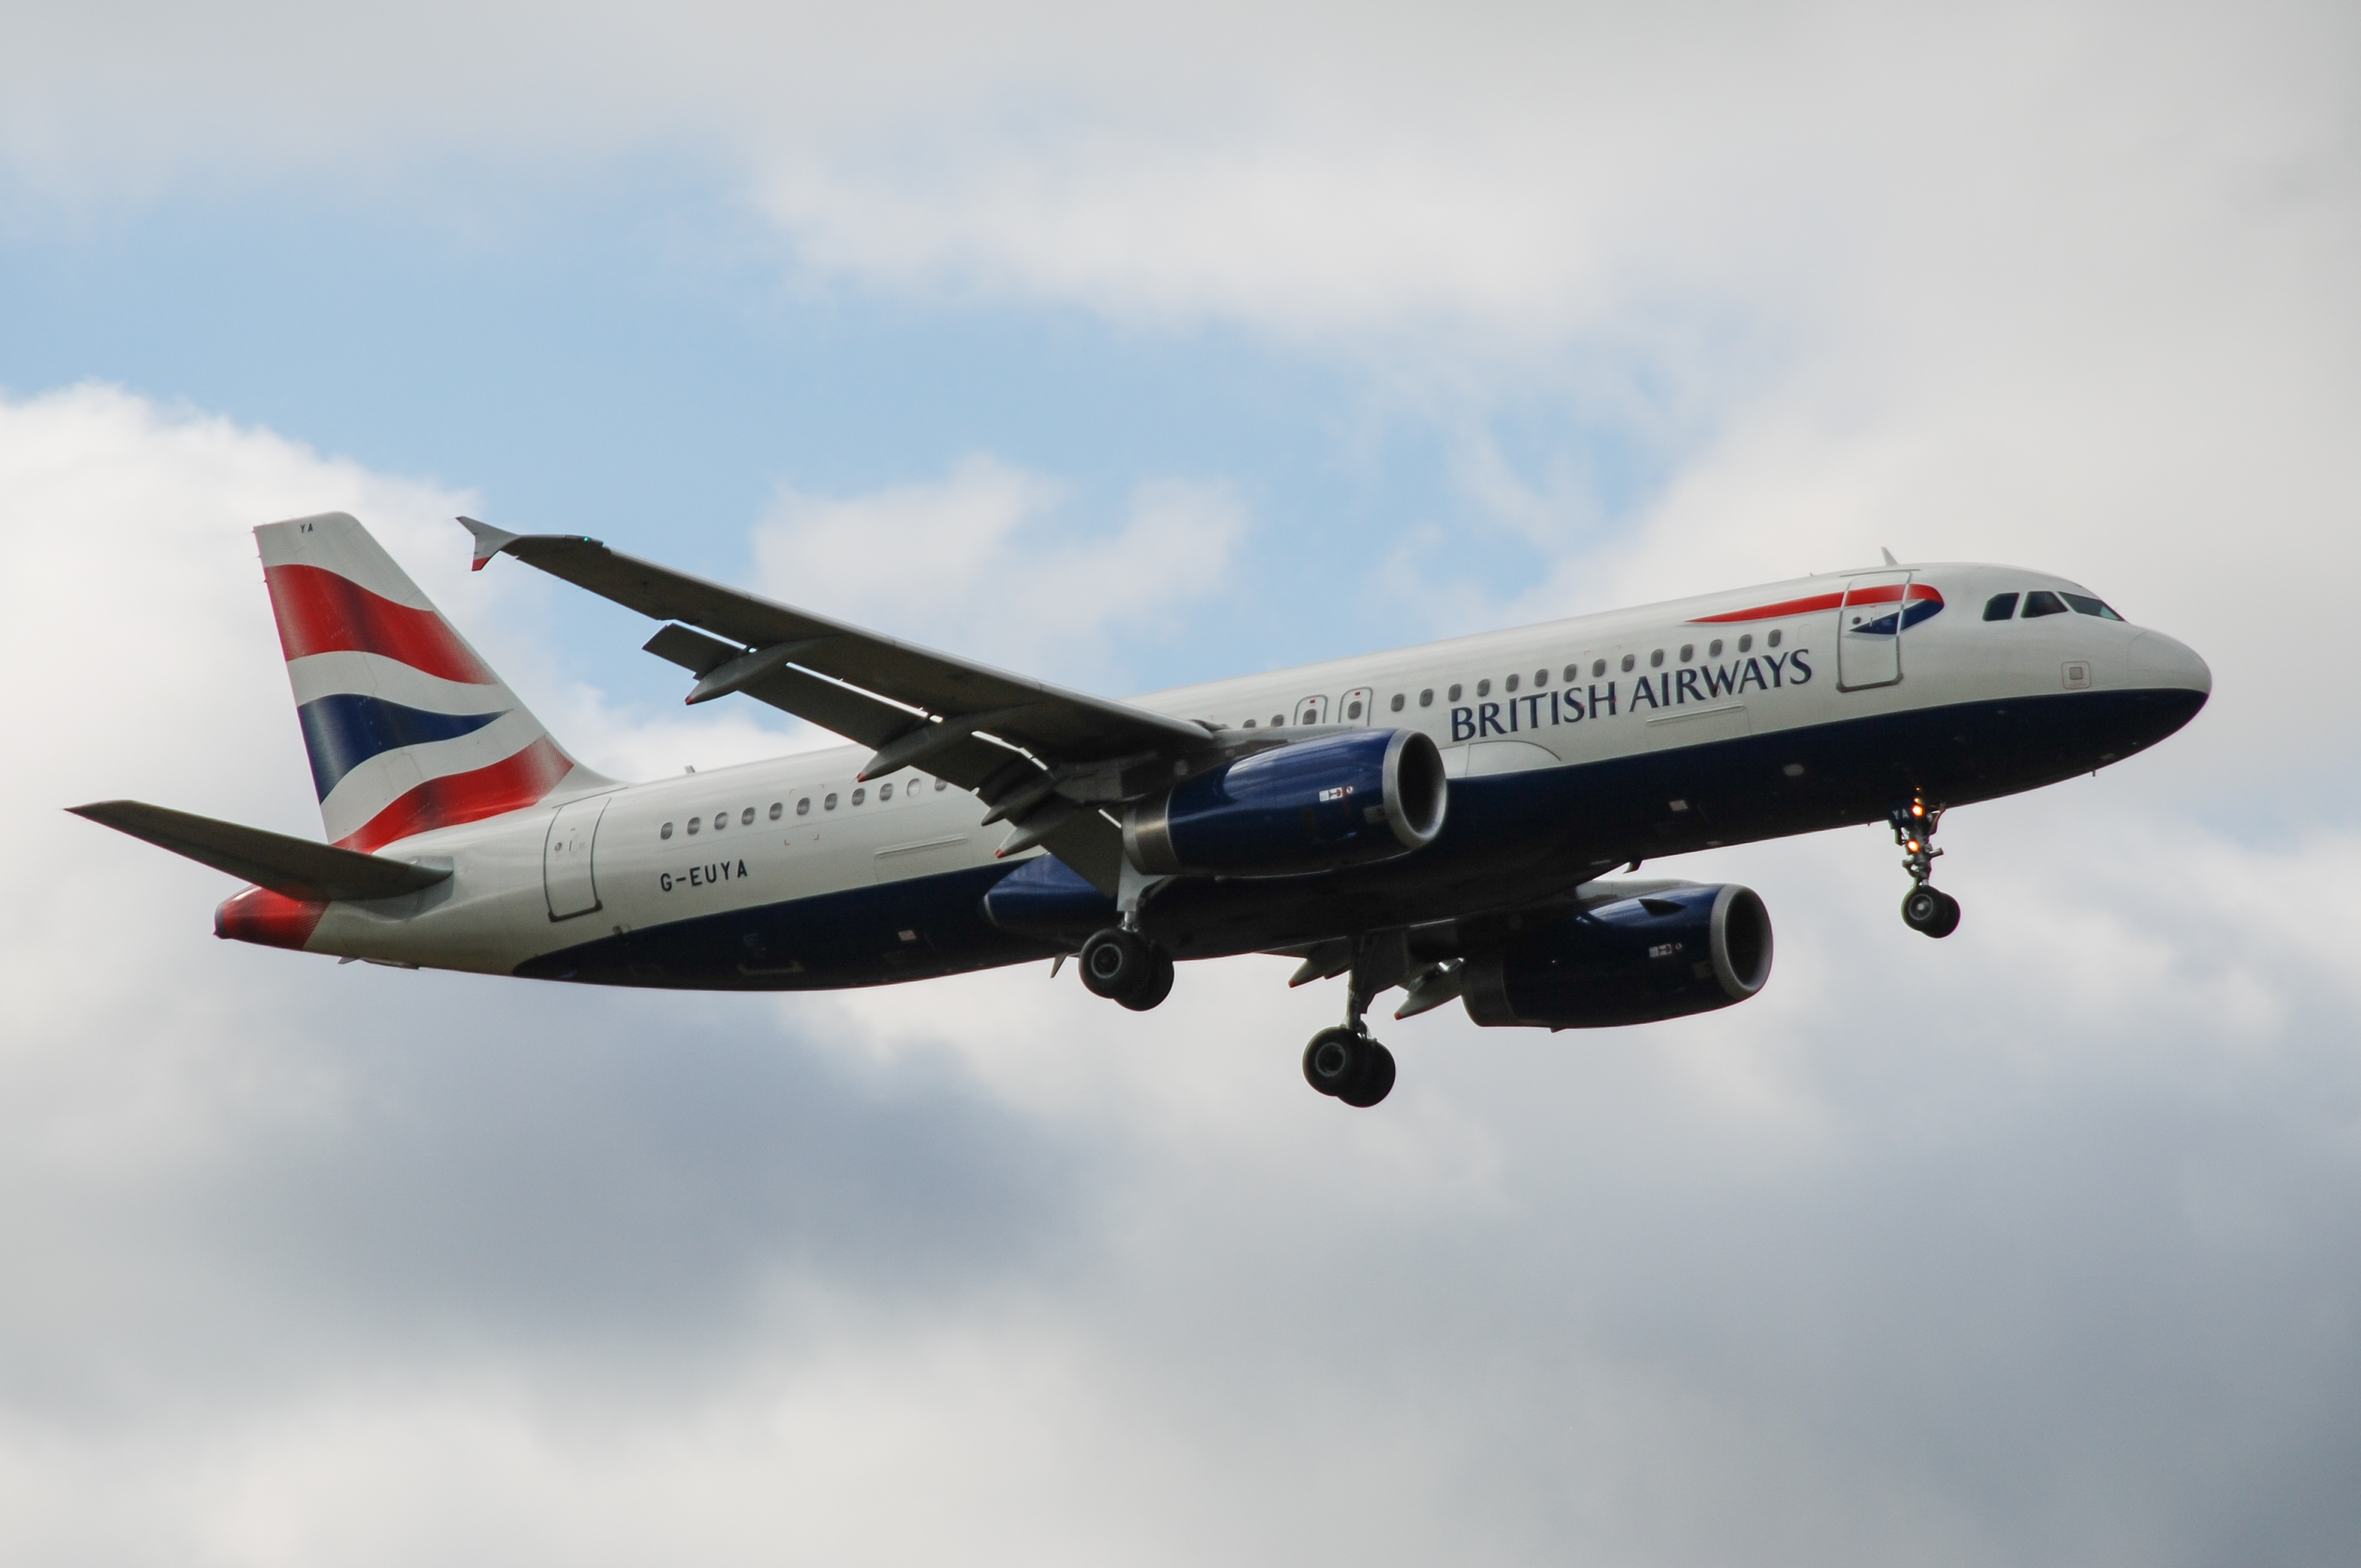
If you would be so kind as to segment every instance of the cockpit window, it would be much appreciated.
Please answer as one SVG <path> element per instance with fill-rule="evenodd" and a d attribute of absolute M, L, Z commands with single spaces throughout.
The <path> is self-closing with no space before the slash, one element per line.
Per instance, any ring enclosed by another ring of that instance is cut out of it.
<path fill-rule="evenodd" d="M 2103 601 L 2088 596 L 2067 593 L 2062 596 L 2074 611 L 2085 615 L 2120 621 L 2124 619 Z"/>
<path fill-rule="evenodd" d="M 2023 613 L 2024 620 L 2068 612 L 2067 608 L 2058 594 L 2046 590 L 2037 590 L 2026 593 Z"/>
<path fill-rule="evenodd" d="M 2020 595 L 2012 592 L 1993 596 L 1986 602 L 1982 618 L 1987 621 L 2006 621 L 2014 616 Z"/>

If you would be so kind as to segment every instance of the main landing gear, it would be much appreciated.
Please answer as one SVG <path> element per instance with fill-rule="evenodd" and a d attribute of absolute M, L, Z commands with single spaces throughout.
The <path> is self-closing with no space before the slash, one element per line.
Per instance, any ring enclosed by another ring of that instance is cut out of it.
<path fill-rule="evenodd" d="M 1358 1109 L 1375 1106 L 1389 1094 L 1397 1078 L 1397 1064 L 1389 1048 L 1370 1037 L 1361 1026 L 1338 1026 L 1323 1030 L 1312 1037 L 1302 1058 L 1304 1077 L 1313 1089 Z"/>
<path fill-rule="evenodd" d="M 1961 913 L 1959 901 L 1931 886 L 1932 860 L 1945 852 L 1931 845 L 1944 807 L 1927 806 L 1923 799 L 1914 798 L 1908 805 L 1894 808 L 1888 815 L 1898 844 L 1906 851 L 1903 864 L 1914 883 L 1902 904 L 1901 913 L 1905 925 L 1931 938 L 1949 937 L 1959 926 Z"/>
<path fill-rule="evenodd" d="M 1371 1108 L 1385 1099 L 1396 1082 L 1397 1064 L 1389 1048 L 1369 1036 L 1363 1018 L 1369 1004 L 1386 987 L 1401 982 L 1408 970 L 1408 957 L 1401 931 L 1358 938 L 1355 944 L 1345 1025 L 1320 1031 L 1308 1044 L 1301 1061 L 1306 1080 L 1315 1090 L 1356 1108 Z"/>
<path fill-rule="evenodd" d="M 1354 947 L 1345 1025 L 1321 1031 L 1308 1045 L 1301 1060 L 1305 1080 L 1317 1091 L 1356 1108 L 1370 1108 L 1384 1100 L 1394 1086 L 1398 1068 L 1390 1050 L 1369 1036 L 1363 1016 L 1375 997 L 1389 986 L 1403 983 L 1410 968 L 1402 932 L 1396 931 L 1356 939 Z M 1079 951 L 1079 965 L 1085 988 L 1135 1011 L 1149 1011 L 1167 998 L 1174 983 L 1174 964 L 1170 955 L 1134 929 L 1112 926 L 1091 936 Z"/>
<path fill-rule="evenodd" d="M 1136 932 L 1123 927 L 1107 927 L 1084 942 L 1078 957 L 1083 982 L 1090 991 L 1135 1011 L 1150 1011 L 1167 998 L 1174 984 L 1174 964 L 1170 956 Z"/>

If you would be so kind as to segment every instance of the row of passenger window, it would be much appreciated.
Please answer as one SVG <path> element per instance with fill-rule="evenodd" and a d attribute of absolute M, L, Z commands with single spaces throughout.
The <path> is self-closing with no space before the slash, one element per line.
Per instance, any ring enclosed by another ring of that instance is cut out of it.
<path fill-rule="evenodd" d="M 1582 678 L 1583 665 L 1577 662 L 1564 665 L 1561 680 L 1569 685 Z M 1695 662 L 1697 645 L 1685 642 L 1677 650 L 1678 662 L 1684 665 Z M 1588 667 L 1592 679 L 1608 675 L 1610 660 L 1596 657 Z M 1538 689 L 1549 685 L 1553 673 L 1546 667 L 1533 671 L 1531 683 Z M 1521 674 L 1510 674 L 1501 682 L 1505 693 L 1516 693 L 1523 683 Z M 1433 687 L 1419 691 L 1416 702 L 1421 708 L 1432 707 L 1437 695 Z M 1741 653 L 1752 652 L 1755 638 L 1748 632 L 1736 639 L 1736 651 Z M 1637 654 L 1626 653 L 1620 656 L 1619 671 L 1629 674 L 1637 668 Z M 1706 653 L 1709 659 L 1723 656 L 1725 640 L 1717 638 L 1708 642 Z M 1409 694 L 1397 692 L 1389 698 L 1389 710 L 1398 713 L 1405 710 Z M 1494 682 L 1488 677 L 1477 681 L 1474 693 L 1479 698 L 1491 696 Z M 1650 668 L 1662 668 L 1665 662 L 1666 649 L 1651 650 L 1648 661 Z M 1455 704 L 1466 695 L 1462 684 L 1449 685 L 1444 699 Z M 1784 630 L 1774 629 L 1764 639 L 1767 648 L 1780 647 Z M 1345 717 L 1348 721 L 1359 721 L 1358 702 L 1354 702 Z M 1268 722 L 1273 728 L 1286 725 L 1285 714 L 1273 714 Z M 1257 719 L 1249 718 L 1242 721 L 1242 729 L 1257 728 Z"/>
<path fill-rule="evenodd" d="M 726 809 L 714 813 L 709 819 L 697 816 L 686 819 L 686 833 L 697 836 L 709 820 L 711 831 L 722 832 L 731 825 L 731 813 Z M 746 806 L 738 813 L 738 823 L 741 828 L 753 826 L 757 819 L 757 807 Z M 881 805 L 895 799 L 896 787 L 893 781 L 878 785 L 877 799 Z M 820 797 L 820 810 L 829 813 L 839 808 L 840 795 L 832 791 Z M 796 802 L 795 814 L 799 817 L 809 816 L 815 804 L 811 796 L 802 796 Z M 864 785 L 851 790 L 851 805 L 857 807 L 865 804 L 869 793 Z M 780 821 L 785 814 L 785 802 L 773 802 L 768 808 L 767 817 L 770 821 Z M 917 799 L 921 792 L 921 782 L 914 779 L 902 791 L 906 799 Z M 675 825 L 668 821 L 661 825 L 659 839 L 668 840 L 675 836 Z M 947 788 L 946 780 L 933 780 L 933 789 L 938 793 Z"/>
<path fill-rule="evenodd" d="M 2075 613 L 2120 621 L 2124 619 L 2103 601 L 2090 596 L 2036 590 L 2022 594 L 2023 607 L 2020 616 L 2018 609 L 2020 594 L 2013 592 L 1992 596 L 1984 609 L 1982 619 L 1987 621 L 2006 621 L 2013 618 L 2027 620 L 2064 613 L 2070 608 Z"/>

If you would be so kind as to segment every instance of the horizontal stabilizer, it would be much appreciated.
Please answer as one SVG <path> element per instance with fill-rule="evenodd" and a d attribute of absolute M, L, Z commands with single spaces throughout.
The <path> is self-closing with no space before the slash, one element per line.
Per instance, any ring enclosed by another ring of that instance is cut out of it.
<path fill-rule="evenodd" d="M 108 801 L 67 808 L 74 814 L 292 898 L 310 902 L 381 898 L 419 890 L 447 879 L 452 872 L 134 801 Z"/>

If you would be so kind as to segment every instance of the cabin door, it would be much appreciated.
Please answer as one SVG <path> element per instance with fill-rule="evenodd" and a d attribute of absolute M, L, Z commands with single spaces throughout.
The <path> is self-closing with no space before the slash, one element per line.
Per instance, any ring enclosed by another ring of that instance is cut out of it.
<path fill-rule="evenodd" d="M 602 795 L 566 804 L 553 817 L 544 846 L 544 886 L 550 917 L 555 921 L 594 912 L 601 906 L 594 881 L 593 861 L 597 828 L 609 797 Z"/>
<path fill-rule="evenodd" d="M 1911 574 L 1904 570 L 1858 575 L 1848 579 L 1838 614 L 1838 687 L 1846 691 L 1890 685 L 1901 680 L 1901 625 Z"/>

